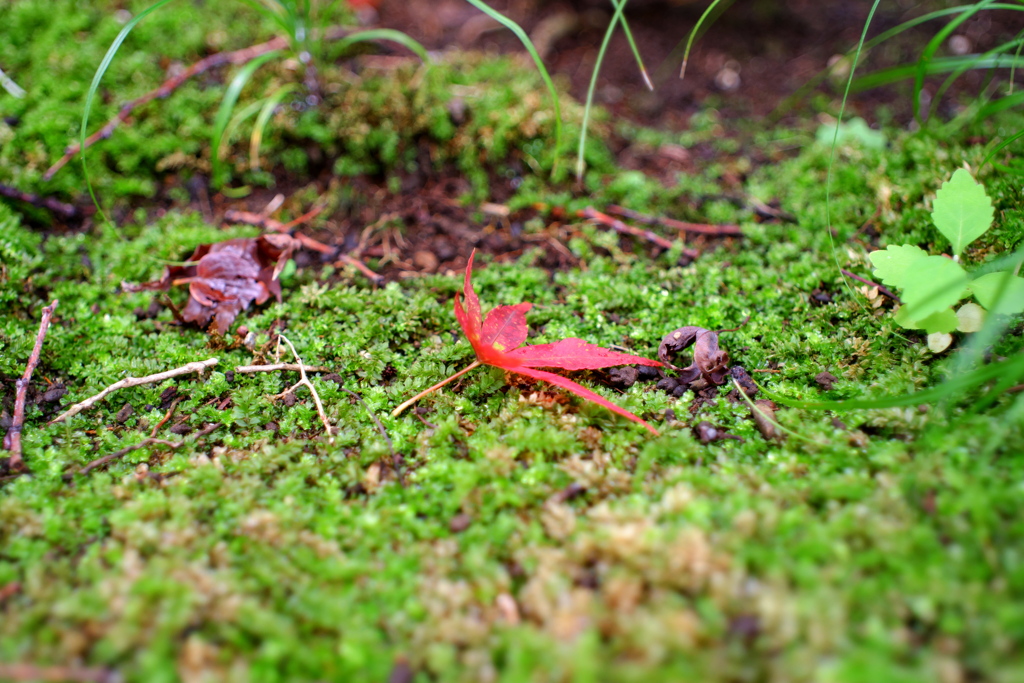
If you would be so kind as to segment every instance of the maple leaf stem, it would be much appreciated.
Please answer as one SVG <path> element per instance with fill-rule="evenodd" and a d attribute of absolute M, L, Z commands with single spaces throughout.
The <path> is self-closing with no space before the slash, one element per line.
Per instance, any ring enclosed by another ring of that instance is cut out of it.
<path fill-rule="evenodd" d="M 404 410 L 424 396 L 442 387 L 479 366 L 482 365 L 481 361 L 476 360 L 465 368 L 431 387 L 423 391 L 399 405 L 392 413 L 392 417 L 396 417 L 404 411 Z"/>

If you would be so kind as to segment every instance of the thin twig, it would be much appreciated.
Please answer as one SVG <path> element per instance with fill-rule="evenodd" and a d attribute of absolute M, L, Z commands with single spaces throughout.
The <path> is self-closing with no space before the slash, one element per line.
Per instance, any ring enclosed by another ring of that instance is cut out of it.
<path fill-rule="evenodd" d="M 153 428 L 150 433 L 149 438 L 154 438 L 158 432 L 160 428 L 170 420 L 174 413 L 178 404 L 182 401 L 184 397 L 179 397 L 173 401 L 165 415 Z"/>
<path fill-rule="evenodd" d="M 38 364 L 42 346 L 50 324 L 52 316 L 58 304 L 56 299 L 48 306 L 43 308 L 40 325 L 32 352 L 29 358 L 22 378 L 16 380 L 16 394 L 14 412 L 10 427 L 4 439 L 4 445 L 10 452 L 9 467 L 10 471 L 19 472 L 24 469 L 22 454 L 21 434 L 23 429 L 25 406 L 28 387 L 33 373 Z"/>
<path fill-rule="evenodd" d="M 578 212 L 578 216 L 592 220 L 621 234 L 643 239 L 666 250 L 671 249 L 675 246 L 674 242 L 664 237 L 657 235 L 649 230 L 645 230 L 628 225 L 591 207 Z M 688 257 L 694 259 L 701 255 L 697 250 L 683 247 L 682 253 Z"/>
<path fill-rule="evenodd" d="M 30 681 L 64 682 L 71 681 L 75 683 L 114 683 L 122 680 L 119 673 L 110 669 L 69 666 L 40 666 L 24 663 L 0 663 L 0 679 L 13 682 Z"/>
<path fill-rule="evenodd" d="M 333 442 L 333 431 L 327 418 L 317 391 L 307 377 L 305 369 L 306 368 L 290 340 L 283 335 L 278 334 L 278 338 L 286 343 L 289 347 L 294 357 L 298 363 L 297 368 L 300 373 L 301 379 L 300 381 L 280 394 L 271 398 L 275 399 L 282 398 L 290 393 L 293 393 L 299 386 L 306 386 L 310 391 L 312 395 L 320 418 L 323 424 L 328 438 Z"/>
<path fill-rule="evenodd" d="M 419 399 L 451 382 L 474 369 L 482 364 L 480 360 L 474 360 L 469 366 L 419 393 L 401 404 L 392 411 L 392 417 L 397 417 L 407 408 L 418 401 Z"/>
<path fill-rule="evenodd" d="M 287 363 L 276 363 L 278 364 L 238 366 L 234 368 L 234 373 L 249 374 L 262 372 L 291 371 L 299 372 L 303 370 L 307 372 L 330 372 L 330 369 L 322 366 L 313 366 L 307 365 L 301 366 L 297 364 Z"/>
<path fill-rule="evenodd" d="M 364 263 L 358 259 L 347 254 L 340 254 L 335 265 L 340 264 L 352 266 L 370 280 L 373 284 L 378 285 L 383 284 L 384 280 L 383 276 L 375 272 Z"/>
<path fill-rule="evenodd" d="M 0 605 L 9 598 L 14 596 L 21 590 L 22 584 L 16 580 L 0 587 Z"/>
<path fill-rule="evenodd" d="M 46 209 L 55 214 L 67 219 L 78 217 L 81 213 L 79 209 L 73 205 L 59 201 L 55 199 L 21 191 L 11 186 L 0 183 L 0 196 L 5 197 Z"/>
<path fill-rule="evenodd" d="M 191 78 L 217 67 L 228 65 L 242 65 L 264 54 L 288 47 L 288 40 L 283 37 L 277 37 L 269 41 L 238 50 L 213 54 L 197 62 L 179 74 L 164 81 L 161 85 L 139 97 L 122 105 L 118 113 L 100 129 L 85 140 L 85 148 L 111 136 L 116 128 L 129 117 L 135 109 L 157 98 L 165 98 Z M 69 146 L 62 157 L 46 171 L 42 179 L 47 181 L 81 151 L 81 146 L 76 143 Z M 333 27 L 323 32 L 323 40 L 336 40 L 348 36 L 351 30 L 341 27 Z"/>
<path fill-rule="evenodd" d="M 171 441 L 149 437 L 138 443 L 124 448 L 90 462 L 76 473 L 84 476 L 93 470 L 104 465 L 129 453 L 153 445 L 162 445 L 174 451 L 190 441 L 195 441 L 211 433 L 223 425 L 219 423 L 211 423 L 193 435 L 181 441 Z M 65 475 L 67 479 L 73 475 Z"/>
<path fill-rule="evenodd" d="M 650 225 L 659 225 L 684 232 L 715 236 L 742 236 L 742 232 L 739 226 L 730 224 L 716 225 L 686 222 L 662 216 L 651 216 L 615 205 L 607 207 L 608 213 Z"/>
<path fill-rule="evenodd" d="M 841 269 L 841 273 L 851 278 L 868 285 L 877 288 L 878 292 L 888 297 L 897 303 L 901 303 L 901 300 L 894 294 L 883 286 L 879 284 L 861 277 L 845 269 Z"/>
<path fill-rule="evenodd" d="M 139 378 L 127 377 L 109 386 L 98 393 L 75 405 L 47 424 L 53 424 L 69 418 L 94 405 L 111 393 L 119 389 L 132 387 L 161 381 L 186 374 L 197 373 L 201 374 L 210 368 L 218 364 L 219 360 L 215 357 L 203 361 L 193 362 L 177 368 Z"/>

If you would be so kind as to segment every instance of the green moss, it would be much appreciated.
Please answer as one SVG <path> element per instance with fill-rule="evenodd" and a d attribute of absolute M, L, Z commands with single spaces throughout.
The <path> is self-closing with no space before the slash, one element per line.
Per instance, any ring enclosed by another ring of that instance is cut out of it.
<path fill-rule="evenodd" d="M 1016 680 L 1023 643 L 1020 484 L 1024 472 L 1021 400 L 1012 395 L 966 419 L 961 404 L 828 414 L 782 408 L 776 417 L 804 438 L 765 441 L 742 404 L 671 398 L 644 383 L 617 392 L 586 376 L 580 381 L 662 429 L 657 439 L 607 411 L 534 385 L 508 385 L 502 372 L 483 368 L 421 401 L 422 416 L 389 417 L 397 403 L 471 362 L 472 351 L 458 331 L 450 302 L 461 280 L 437 275 L 373 287 L 328 268 L 286 270 L 284 301 L 245 311 L 238 320 L 256 334 L 255 352 L 233 337 L 214 341 L 198 329 L 174 326 L 170 312 L 139 319 L 152 294 L 120 292 L 120 282 L 149 280 L 201 243 L 256 233 L 247 229 L 221 230 L 180 209 L 105 231 L 38 235 L 7 204 L 0 204 L 0 371 L 5 409 L 34 342 L 42 305 L 60 299 L 32 386 L 67 385 L 63 408 L 128 375 L 142 375 L 217 356 L 211 372 L 123 390 L 63 424 L 48 425 L 56 404 L 30 404 L 23 442 L 32 475 L 0 482 L 0 589 L 19 583 L 0 603 L 0 660 L 113 667 L 128 680 L 382 680 L 403 659 L 425 680 L 759 680 L 837 681 Z M 683 325 L 740 329 L 720 337 L 734 360 L 780 394 L 827 399 L 906 392 L 934 384 L 950 370 L 855 289 L 845 288 L 834 261 L 867 275 L 865 224 L 871 217 L 879 242 L 941 247 L 926 205 L 948 170 L 985 158 L 971 130 L 941 139 L 890 131 L 886 151 L 840 147 L 827 198 L 828 152 L 805 130 L 774 130 L 756 138 L 775 163 L 751 170 L 742 191 L 759 202 L 779 201 L 795 222 L 763 222 L 726 187 L 729 155 L 670 186 L 614 167 L 605 147 L 595 142 L 585 196 L 546 184 L 543 172 L 528 173 L 510 207 L 545 202 L 568 210 L 619 202 L 645 212 L 740 224 L 746 237 L 706 250 L 692 265 L 583 224 L 568 244 L 580 267 L 549 274 L 533 250 L 513 262 L 487 263 L 473 278 L 485 307 L 531 300 L 532 344 L 574 335 L 652 357 L 663 334 Z M 544 170 L 549 118 L 536 78 L 509 60 L 461 56 L 426 69 L 411 63 L 389 73 L 329 71 L 330 107 L 277 120 L 266 145 L 297 173 L 308 163 L 298 139 L 321 145 L 339 173 L 373 172 L 396 178 L 427 140 L 433 164 L 456 164 L 485 193 L 488 173 L 512 160 Z M 102 189 L 159 179 L 154 168 L 173 140 L 198 155 L 220 88 L 193 84 L 102 144 L 91 157 Z M 21 2 L 0 10 L 0 17 L 49 46 L 73 32 L 89 36 L 71 61 L 58 57 L 51 87 L 24 104 L 23 125 L 76 101 L 117 22 L 89 9 L 46 18 L 39 2 Z M 284 329 L 305 362 L 329 367 L 361 403 L 328 378 L 312 376 L 336 435 L 328 440 L 305 388 L 292 405 L 273 399 L 297 379 L 289 373 L 228 374 L 237 365 L 276 358 L 270 329 Z M 997 204 L 997 226 L 967 258 L 980 262 L 1019 246 L 1024 226 L 1016 180 L 983 167 L 978 175 Z M 16 126 L 18 157 L 5 144 L 0 161 L 27 190 L 78 120 L 70 115 L 32 143 Z M 140 42 L 110 74 L 132 97 L 163 77 Z M 157 436 L 184 444 L 140 448 L 84 476 L 74 474 L 88 462 L 144 440 L 169 410 L 161 395 L 172 386 L 181 402 Z M 723 124 L 709 111 L 676 144 L 713 144 Z M 743 439 L 700 444 L 690 427 L 703 419 Z M 181 28 L 191 9 L 169 14 L 138 39 L 163 46 L 159 32 Z M 187 60 L 201 49 L 206 33 L 182 29 L 174 58 Z M 632 144 L 658 146 L 666 134 L 621 127 Z M 993 348 L 995 356 L 1021 353 L 1019 325 Z M 460 124 L 448 112 L 453 84 L 471 114 Z M 73 164 L 46 190 L 78 191 Z M 40 62 L 0 48 L 5 71 Z M 242 25 L 232 41 L 256 40 L 264 28 Z M 839 378 L 827 392 L 813 380 L 823 370 Z M 811 303 L 815 288 L 829 293 L 832 303 Z M 127 402 L 135 412 L 121 424 L 114 417 Z M 209 423 L 221 427 L 204 439 L 194 434 Z M 367 411 L 381 419 L 393 452 Z M 355 201 L 345 187 L 331 201 Z M 169 433 L 180 422 L 192 436 Z"/>

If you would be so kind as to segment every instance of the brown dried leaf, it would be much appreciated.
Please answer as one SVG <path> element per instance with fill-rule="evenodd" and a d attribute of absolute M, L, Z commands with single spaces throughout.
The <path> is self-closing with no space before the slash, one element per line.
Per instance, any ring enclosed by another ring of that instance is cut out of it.
<path fill-rule="evenodd" d="M 213 329 L 223 336 L 239 313 L 253 303 L 262 304 L 272 295 L 280 302 L 281 298 L 280 284 L 277 278 L 288 259 L 299 246 L 299 242 L 287 235 L 272 234 L 254 238 L 239 238 L 217 243 L 199 245 L 188 259 L 190 265 L 168 267 L 160 280 L 134 285 L 123 283 L 125 291 L 167 290 L 173 285 L 189 284 L 190 299 L 181 314 L 185 321 L 194 322 L 205 328 L 213 321 Z"/>
<path fill-rule="evenodd" d="M 714 385 L 722 385 L 728 372 L 729 354 L 724 350 L 719 348 L 717 332 L 694 326 L 686 326 L 673 331 L 664 337 L 659 347 L 658 355 L 660 360 L 680 372 L 680 382 L 691 383 L 701 378 Z M 694 344 L 693 362 L 690 366 L 681 369 L 671 365 L 671 357 L 683 351 Z"/>

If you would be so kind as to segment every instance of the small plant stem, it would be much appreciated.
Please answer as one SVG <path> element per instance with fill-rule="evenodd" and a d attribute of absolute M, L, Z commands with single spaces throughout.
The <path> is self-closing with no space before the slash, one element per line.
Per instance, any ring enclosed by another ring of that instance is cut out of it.
<path fill-rule="evenodd" d="M 472 370 L 481 365 L 481 361 L 476 360 L 467 367 L 429 388 L 423 391 L 401 404 L 392 412 L 392 416 L 396 417 L 401 414 L 404 410 L 426 395 L 442 387 Z"/>
<path fill-rule="evenodd" d="M 883 286 L 879 284 L 861 277 L 845 269 L 841 269 L 842 274 L 853 279 L 873 287 L 877 288 L 878 292 L 888 297 L 897 303 L 901 303 L 899 297 L 894 294 Z"/>
<path fill-rule="evenodd" d="M 49 306 L 43 308 L 39 330 L 23 376 L 15 382 L 16 388 L 16 394 L 14 412 L 10 427 L 4 440 L 4 446 L 10 451 L 9 468 L 16 473 L 23 470 L 21 435 L 23 427 L 27 393 L 32 376 L 39 363 L 42 346 L 51 322 L 52 317 L 58 303 L 56 298 Z"/>

